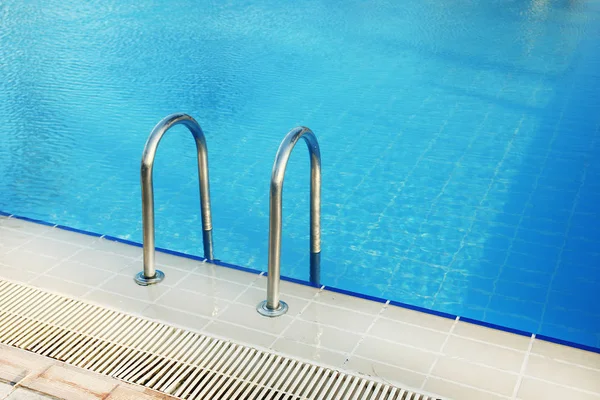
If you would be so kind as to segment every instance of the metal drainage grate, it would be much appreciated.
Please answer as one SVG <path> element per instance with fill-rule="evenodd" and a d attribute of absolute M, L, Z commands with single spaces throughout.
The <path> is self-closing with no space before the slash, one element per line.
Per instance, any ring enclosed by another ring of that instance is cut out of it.
<path fill-rule="evenodd" d="M 0 342 L 59 360 L 69 364 L 186 399 L 345 399 L 368 400 L 429 400 L 433 398 L 386 384 L 225 341 L 96 306 L 22 285 L 0 280 Z"/>

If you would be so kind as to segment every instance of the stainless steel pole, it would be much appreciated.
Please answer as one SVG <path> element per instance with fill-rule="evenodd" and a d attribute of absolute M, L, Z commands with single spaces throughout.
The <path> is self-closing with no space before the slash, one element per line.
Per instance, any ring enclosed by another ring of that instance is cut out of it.
<path fill-rule="evenodd" d="M 321 174 L 321 159 L 319 145 L 316 137 L 312 131 L 305 127 L 298 127 L 293 129 L 285 136 L 278 149 L 272 171 L 270 190 L 270 210 L 268 264 L 267 300 L 260 303 L 257 307 L 257 311 L 264 316 L 275 317 L 284 314 L 288 308 L 287 304 L 279 299 L 281 245 L 282 223 L 282 196 L 284 177 L 288 160 L 295 145 L 300 138 L 304 138 L 309 151 L 311 168 L 310 195 L 310 282 L 318 286 L 320 282 L 320 218 Z"/>
<path fill-rule="evenodd" d="M 144 286 L 160 282 L 164 279 L 164 272 L 155 269 L 155 234 L 153 180 L 153 167 L 155 155 L 160 141 L 164 134 L 172 127 L 181 124 L 185 126 L 192 134 L 195 140 L 198 160 L 199 185 L 203 234 L 204 257 L 209 260 L 213 259 L 212 227 L 208 167 L 208 159 L 206 141 L 201 127 L 191 116 L 181 113 L 176 113 L 166 117 L 157 124 L 152 131 L 147 141 L 143 152 L 141 166 L 142 211 L 143 231 L 143 271 L 134 276 L 136 283 Z"/>

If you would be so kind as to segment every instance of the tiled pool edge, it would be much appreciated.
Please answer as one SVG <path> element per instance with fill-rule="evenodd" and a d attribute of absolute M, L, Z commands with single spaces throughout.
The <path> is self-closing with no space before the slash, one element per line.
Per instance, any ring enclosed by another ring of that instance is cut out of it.
<path fill-rule="evenodd" d="M 411 310 L 452 320 L 458 319 L 463 322 L 488 328 L 527 337 L 535 337 L 536 339 L 599 354 L 600 354 L 600 347 L 596 347 L 577 343 L 545 335 L 541 335 L 487 322 L 412 305 L 392 300 L 389 300 L 389 304 L 397 307 Z M 141 248 L 143 244 L 129 240 L 70 227 L 41 220 L 8 213 L 0 210 L 0 216 L 17 219 L 94 237 L 101 238 Z M 324 285 L 320 286 L 299 279 L 281 276 L 282 280 L 298 284 L 315 288 L 321 287 L 325 290 L 380 303 L 386 303 L 388 300 L 374 296 L 367 295 L 347 290 Z M 262 271 L 232 264 L 216 259 L 208 262 L 216 265 L 258 275 L 263 274 L 268 275 Z M 163 248 L 157 247 L 156 251 L 167 254 L 203 262 L 209 261 L 206 258 Z"/>

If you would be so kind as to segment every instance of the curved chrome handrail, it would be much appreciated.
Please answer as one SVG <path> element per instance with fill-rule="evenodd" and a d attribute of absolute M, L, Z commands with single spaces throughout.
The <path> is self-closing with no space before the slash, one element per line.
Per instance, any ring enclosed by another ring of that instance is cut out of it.
<path fill-rule="evenodd" d="M 211 215 L 207 149 L 205 137 L 199 124 L 189 115 L 182 113 L 176 113 L 168 116 L 161 120 L 153 129 L 145 145 L 142 157 L 141 171 L 142 206 L 143 228 L 143 271 L 134 276 L 137 284 L 145 286 L 159 282 L 164 278 L 164 272 L 155 269 L 155 233 L 154 212 L 153 167 L 155 155 L 160 141 L 164 134 L 172 127 L 180 124 L 185 126 L 194 136 L 197 150 L 201 211 L 203 234 L 204 257 L 209 260 L 213 260 L 212 226 Z"/>
<path fill-rule="evenodd" d="M 263 316 L 274 317 L 284 314 L 288 308 L 287 304 L 279 299 L 281 245 L 282 225 L 282 196 L 284 177 L 288 160 L 294 147 L 300 138 L 305 139 L 310 155 L 311 174 L 310 185 L 310 281 L 317 286 L 320 282 L 320 213 L 321 191 L 321 158 L 318 140 L 312 131 L 306 127 L 297 127 L 288 132 L 280 145 L 276 155 L 272 171 L 270 190 L 270 207 L 267 298 L 257 306 L 257 311 Z"/>

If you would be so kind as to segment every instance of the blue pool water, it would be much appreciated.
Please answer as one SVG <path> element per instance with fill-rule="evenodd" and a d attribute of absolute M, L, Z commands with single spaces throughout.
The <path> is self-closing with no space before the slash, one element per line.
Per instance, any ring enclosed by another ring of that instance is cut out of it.
<path fill-rule="evenodd" d="M 323 284 L 342 288 L 600 348 L 600 59 L 600 2 L 591 0 L 473 0 L 341 1 L 337 0 L 220 2 L 173 0 L 168 2 L 47 0 L 26 2 L 7 0 L 0 3 L 0 209 L 4 211 L 141 242 L 139 163 L 143 145 L 153 125 L 170 112 L 191 113 L 202 124 L 208 140 L 216 257 L 229 263 L 266 270 L 269 174 L 279 142 L 289 129 L 301 123 L 312 128 L 320 140 L 323 159 Z M 193 140 L 178 127 L 161 142 L 155 168 L 157 245 L 193 254 L 203 254 Z M 308 157 L 300 146 L 292 155 L 285 183 L 282 274 L 301 279 L 308 279 Z"/>

